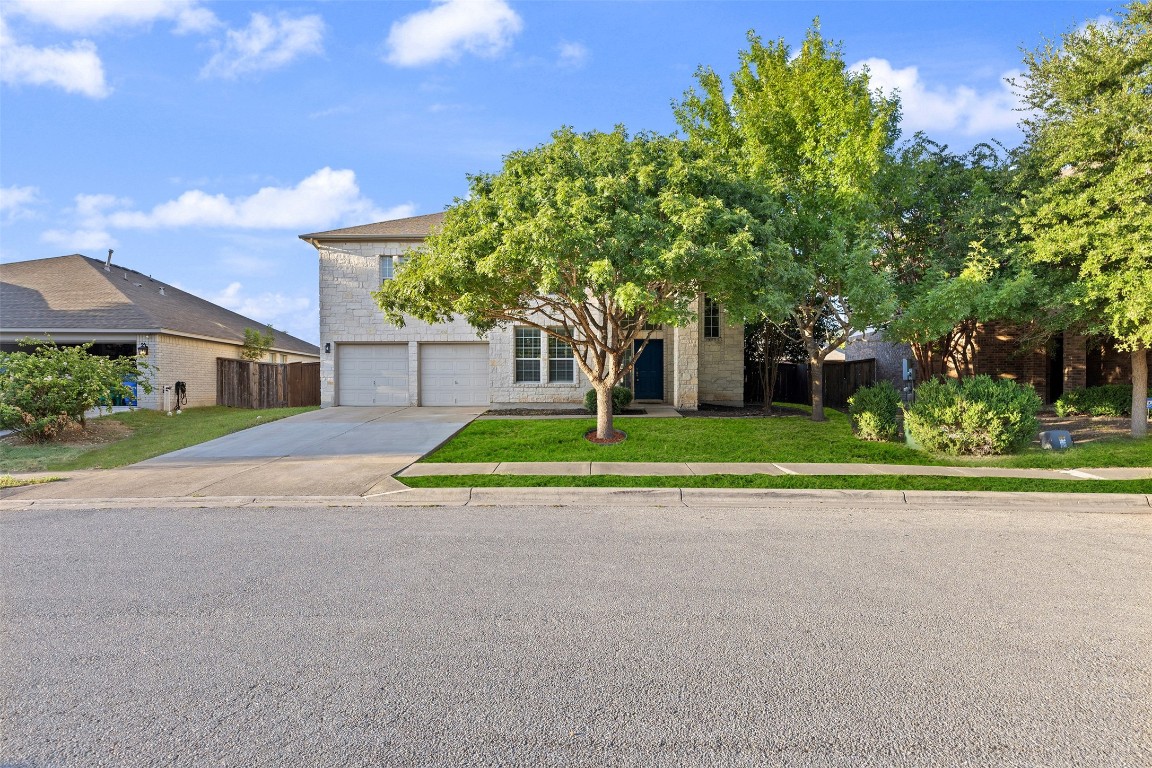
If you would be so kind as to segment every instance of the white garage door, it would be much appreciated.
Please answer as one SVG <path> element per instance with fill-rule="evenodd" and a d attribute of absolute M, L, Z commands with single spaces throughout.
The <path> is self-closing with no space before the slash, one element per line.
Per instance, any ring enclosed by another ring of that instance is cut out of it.
<path fill-rule="evenodd" d="M 446 405 L 489 405 L 489 352 L 487 344 L 429 344 L 420 344 L 420 369 L 421 405 L 427 406 Z"/>
<path fill-rule="evenodd" d="M 408 405 L 408 348 L 407 344 L 375 345 L 343 344 L 338 347 L 338 404 L 345 406 L 395 405 Z"/>

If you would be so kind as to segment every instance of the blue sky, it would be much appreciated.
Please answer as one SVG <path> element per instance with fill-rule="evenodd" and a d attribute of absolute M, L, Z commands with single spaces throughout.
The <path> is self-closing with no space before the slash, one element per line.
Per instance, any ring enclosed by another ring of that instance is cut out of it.
<path fill-rule="evenodd" d="M 733 70 L 748 30 L 797 45 L 816 15 L 827 38 L 841 41 L 849 64 L 867 62 L 876 83 L 902 91 L 905 135 L 918 129 L 958 150 L 993 137 L 1011 146 L 1019 142 L 1014 98 L 1003 78 L 1021 69 L 1022 53 L 1088 21 L 1108 17 L 1116 4 L 1100 2 L 508 2 L 496 0 L 384 3 L 363 2 L 217 3 L 198 0 L 2 0 L 0 20 L 0 262 L 78 253 L 101 258 L 113 247 L 116 261 L 311 341 L 318 341 L 316 253 L 298 234 L 441 210 L 466 191 L 465 174 L 498 170 L 504 153 L 541 144 L 557 127 L 674 131 L 671 103 L 692 86 L 695 68 L 704 64 L 725 75 Z"/>

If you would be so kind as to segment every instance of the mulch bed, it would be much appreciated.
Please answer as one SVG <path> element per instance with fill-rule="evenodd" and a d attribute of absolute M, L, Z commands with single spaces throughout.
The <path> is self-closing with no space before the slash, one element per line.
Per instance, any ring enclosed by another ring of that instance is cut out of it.
<path fill-rule="evenodd" d="M 691 418 L 766 418 L 801 416 L 809 416 L 807 412 L 785 406 L 776 405 L 769 413 L 763 406 L 745 406 L 741 407 L 710 404 L 700 404 L 698 410 L 678 410 L 681 416 Z"/>
<path fill-rule="evenodd" d="M 1105 438 L 1126 437 L 1131 435 L 1131 420 L 1126 417 L 1109 417 L 1077 416 L 1061 417 L 1051 413 L 1042 413 L 1038 415 L 1041 431 L 1062 429 L 1070 432 L 1074 443 L 1078 444 L 1094 442 Z"/>
<path fill-rule="evenodd" d="M 528 417 L 537 416 L 541 417 L 550 416 L 586 416 L 591 418 L 595 414 L 589 414 L 584 408 L 551 409 L 533 408 L 522 408 L 518 409 L 489 409 L 483 415 L 490 416 L 509 416 Z M 641 408 L 627 408 L 620 415 L 629 416 L 646 415 L 647 411 Z"/>
<path fill-rule="evenodd" d="M 53 445 L 74 446 L 90 446 L 113 442 L 129 436 L 133 430 L 121 422 L 110 419 L 89 420 L 86 429 L 82 429 L 79 424 L 74 424 L 65 429 L 59 436 L 48 442 Z M 32 444 L 15 433 L 0 437 L 0 444 L 15 446 Z"/>
<path fill-rule="evenodd" d="M 611 438 L 603 439 L 597 438 L 597 431 L 594 429 L 585 433 L 584 438 L 590 442 L 600 445 L 613 445 L 623 442 L 627 436 L 625 432 L 616 430 Z"/>

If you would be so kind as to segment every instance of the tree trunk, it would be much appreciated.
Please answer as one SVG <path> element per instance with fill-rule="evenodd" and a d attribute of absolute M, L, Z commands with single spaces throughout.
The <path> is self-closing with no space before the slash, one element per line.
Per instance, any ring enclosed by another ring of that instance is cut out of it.
<path fill-rule="evenodd" d="M 597 426 L 596 431 L 598 439 L 606 440 L 613 438 L 616 434 L 613 425 L 613 418 L 612 385 L 605 381 L 593 383 L 597 396 Z"/>
<path fill-rule="evenodd" d="M 776 359 L 772 359 L 770 364 L 766 364 L 764 395 L 766 414 L 774 413 L 772 405 L 774 399 L 775 387 L 775 382 L 777 374 L 779 361 Z"/>
<path fill-rule="evenodd" d="M 1131 437 L 1136 438 L 1143 438 L 1147 436 L 1148 430 L 1148 410 L 1147 406 L 1148 388 L 1148 365 L 1146 348 L 1141 344 L 1135 347 L 1131 354 L 1132 380 L 1133 387 L 1132 392 Z"/>
<path fill-rule="evenodd" d="M 812 358 L 809 360 L 810 382 L 810 387 L 812 395 L 812 412 L 811 421 L 821 422 L 827 420 L 824 413 L 822 372 L 823 368 L 823 360 L 818 358 Z"/>

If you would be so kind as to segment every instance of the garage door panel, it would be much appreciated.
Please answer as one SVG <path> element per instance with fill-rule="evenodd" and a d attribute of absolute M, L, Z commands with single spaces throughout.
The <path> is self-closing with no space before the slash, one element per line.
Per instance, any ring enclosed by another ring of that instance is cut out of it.
<path fill-rule="evenodd" d="M 352 406 L 389 405 L 405 405 L 409 404 L 408 391 L 408 348 L 406 344 L 375 345 L 359 344 L 345 344 L 338 347 L 338 404 Z"/>
<path fill-rule="evenodd" d="M 420 345 L 420 400 L 422 405 L 489 405 L 489 352 L 487 344 L 470 344 L 430 343 Z"/>

